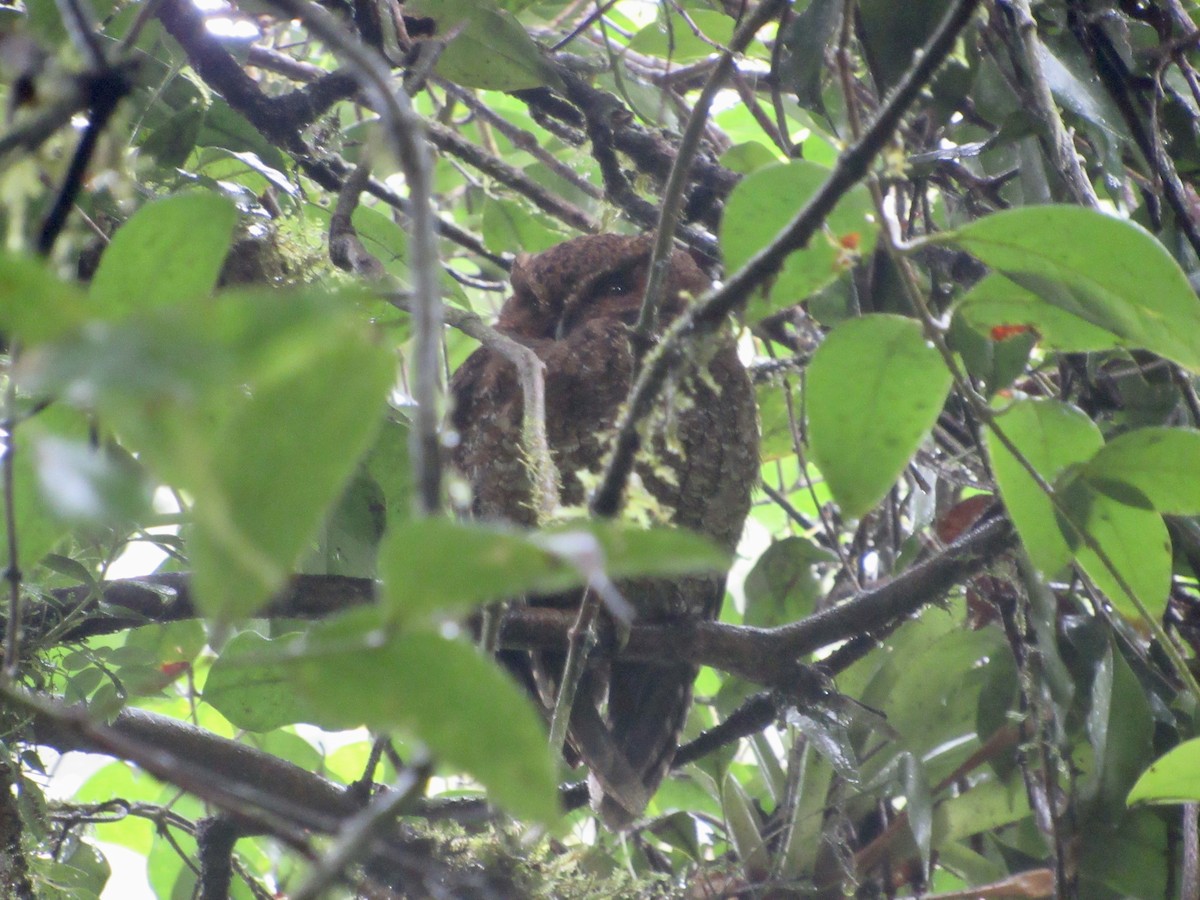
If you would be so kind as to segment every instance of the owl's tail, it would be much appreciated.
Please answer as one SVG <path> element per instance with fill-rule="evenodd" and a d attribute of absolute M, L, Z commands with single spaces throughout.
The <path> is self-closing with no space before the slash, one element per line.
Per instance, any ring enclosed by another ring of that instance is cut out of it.
<path fill-rule="evenodd" d="M 698 671 L 692 666 L 657 666 L 640 663 L 614 664 L 610 677 L 607 722 L 591 704 L 578 704 L 572 716 L 571 731 L 576 746 L 590 770 L 589 783 L 593 807 L 607 827 L 616 831 L 628 828 L 640 816 L 670 768 L 691 703 L 692 685 Z"/>

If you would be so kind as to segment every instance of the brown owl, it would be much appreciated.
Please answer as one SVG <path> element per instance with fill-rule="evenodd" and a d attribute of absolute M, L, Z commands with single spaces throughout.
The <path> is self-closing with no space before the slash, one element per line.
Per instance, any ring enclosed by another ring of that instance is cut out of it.
<path fill-rule="evenodd" d="M 605 234 L 578 238 L 517 262 L 512 272 L 513 295 L 501 309 L 497 329 L 531 348 L 545 364 L 546 430 L 551 453 L 561 476 L 561 503 L 576 506 L 586 503 L 590 477 L 601 472 L 618 412 L 630 390 L 635 364 L 629 336 L 642 304 L 652 239 Z M 699 532 L 732 551 L 740 534 L 759 469 L 756 409 L 753 391 L 730 334 L 722 334 L 701 346 L 671 385 L 644 435 L 635 474 L 662 520 Z M 606 671 L 590 669 L 580 684 L 568 742 L 590 769 L 593 804 L 610 827 L 625 827 L 640 814 L 670 765 L 690 704 L 696 668 L 615 661 Z M 453 377 L 451 425 L 459 437 L 452 460 L 473 487 L 473 512 L 478 518 L 535 525 L 530 476 L 521 446 L 522 396 L 515 368 L 497 353 L 481 348 L 465 361 Z M 723 577 L 637 580 L 620 586 L 642 623 L 716 616 L 724 591 Z M 673 253 L 660 318 L 664 327 L 710 284 L 688 254 Z M 562 661 L 549 654 L 536 654 L 532 661 L 533 680 L 548 706 Z M 530 599 L 534 605 L 578 604 L 580 595 Z"/>

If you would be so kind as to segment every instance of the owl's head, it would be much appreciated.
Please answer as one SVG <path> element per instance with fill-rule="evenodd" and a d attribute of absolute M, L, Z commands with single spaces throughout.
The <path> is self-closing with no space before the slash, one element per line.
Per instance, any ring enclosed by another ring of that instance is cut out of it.
<path fill-rule="evenodd" d="M 513 295 L 501 310 L 499 326 L 506 331 L 532 338 L 562 339 L 582 323 L 598 317 L 617 318 L 631 325 L 637 320 L 647 279 L 653 240 L 652 235 L 630 236 L 604 234 L 579 237 L 535 255 L 521 255 L 512 270 Z M 699 297 L 710 285 L 710 281 L 687 253 L 676 250 L 672 255 L 664 299 L 660 311 L 660 320 L 664 325 L 684 310 L 689 298 Z"/>

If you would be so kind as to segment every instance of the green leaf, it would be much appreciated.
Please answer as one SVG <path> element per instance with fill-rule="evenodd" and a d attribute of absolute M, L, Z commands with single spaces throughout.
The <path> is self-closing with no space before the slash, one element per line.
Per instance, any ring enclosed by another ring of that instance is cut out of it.
<path fill-rule="evenodd" d="M 491 797 L 517 815 L 549 823 L 557 817 L 556 763 L 549 751 L 544 725 L 527 697 L 499 668 L 469 645 L 425 631 L 385 637 L 378 629 L 361 632 L 362 621 L 370 622 L 369 610 L 361 616 L 350 616 L 321 627 L 294 645 L 297 651 L 289 664 L 296 688 L 329 725 L 343 728 L 365 726 L 375 730 L 404 729 L 422 741 L 444 762 L 465 769 L 485 785 Z M 386 690 L 370 689 L 370 685 L 386 685 Z"/>
<path fill-rule="evenodd" d="M 949 4 L 947 0 L 907 0 L 899 4 L 892 0 L 861 0 L 859 6 L 862 34 L 880 93 L 890 90 L 912 66 L 914 53 L 920 48 L 936 27 Z"/>
<path fill-rule="evenodd" d="M 1113 349 L 1130 345 L 1118 336 L 1069 311 L 1045 302 L 1042 298 L 1005 277 L 993 273 L 986 276 L 968 291 L 958 303 L 955 314 L 981 333 L 987 334 L 996 326 L 1024 325 L 1034 328 L 1043 347 L 1069 352 L 1088 352 Z"/>
<path fill-rule="evenodd" d="M 690 24 L 677 14 L 670 15 L 670 25 L 660 20 L 643 27 L 629 42 L 628 49 L 636 53 L 668 59 L 678 64 L 683 64 L 703 59 L 718 52 L 712 44 L 727 45 L 733 33 L 734 19 L 720 12 L 701 9 L 689 10 Z M 704 37 L 696 34 L 693 25 L 700 30 Z"/>
<path fill-rule="evenodd" d="M 843 5 L 836 0 L 812 0 L 806 8 L 794 16 L 791 23 L 782 31 L 781 38 L 784 52 L 779 69 L 779 76 L 787 87 L 796 94 L 796 98 L 802 107 L 821 113 L 825 112 L 820 83 L 826 72 L 825 59 L 825 48 L 834 35 L 841 20 Z"/>
<path fill-rule="evenodd" d="M 54 462 L 50 461 L 50 472 L 45 467 L 47 461 L 39 452 L 49 441 L 58 446 L 76 446 L 75 442 L 87 436 L 88 424 L 77 412 L 62 404 L 54 404 L 20 423 L 10 440 L 15 448 L 13 463 L 13 507 L 20 569 L 29 571 L 49 552 L 68 531 L 68 526 L 62 516 L 56 514 L 44 493 L 47 477 L 53 477 Z M 7 516 L 0 515 L 0 561 L 8 562 L 8 541 Z M 0 462 L 7 451 L 6 442 L 0 442 Z M 50 484 L 51 488 L 60 492 L 69 486 Z M 5 499 L 0 491 L 0 503 Z"/>
<path fill-rule="evenodd" d="M 195 145 L 205 118 L 205 110 L 196 104 L 177 111 L 150 133 L 142 143 L 142 150 L 150 154 L 159 165 L 169 168 L 179 167 L 185 163 Z"/>
<path fill-rule="evenodd" d="M 1200 515 L 1200 431 L 1181 428 L 1142 428 L 1118 436 L 1101 449 L 1085 467 L 1081 473 L 1098 491 L 1120 499 L 1112 493 L 1114 484 L 1130 486 L 1147 499 L 1160 514 Z"/>
<path fill-rule="evenodd" d="M 1051 484 L 1067 466 L 1083 464 L 1103 445 L 1103 438 L 1094 423 L 1078 408 L 1055 401 L 1023 400 L 1015 403 L 997 418 L 997 424 L 1043 479 Z M 985 434 L 985 443 L 1000 492 L 1010 516 L 1035 566 L 1050 577 L 1057 574 L 1074 556 L 1057 524 L 1053 505 L 1026 470 L 990 431 Z"/>
<path fill-rule="evenodd" d="M 1200 801 L 1200 737 L 1180 744 L 1155 761 L 1138 779 L 1128 794 L 1126 802 L 1131 806 L 1141 803 L 1180 803 Z"/>
<path fill-rule="evenodd" d="M 543 532 L 528 533 L 505 528 L 438 519 L 402 522 L 388 533 L 380 552 L 383 607 L 399 620 L 411 621 L 458 608 L 533 593 L 553 593 L 584 585 L 587 579 L 585 567 L 572 562 L 575 555 L 599 552 L 598 566 L 611 578 L 652 575 L 673 575 L 723 570 L 728 559 L 707 540 L 685 531 L 666 528 L 643 530 L 606 523 L 580 523 Z M 595 543 L 581 546 L 579 539 Z"/>
<path fill-rule="evenodd" d="M 856 259 L 870 255 L 877 236 L 873 204 L 868 189 L 860 184 L 850 189 L 827 219 L 825 229 L 813 237 L 808 246 L 789 255 L 766 296 L 756 295 L 747 308 L 747 319 L 756 321 L 779 309 L 799 302 L 846 272 Z M 794 160 L 757 169 L 740 181 L 727 202 L 721 228 L 721 246 L 727 272 L 734 272 L 776 236 L 829 177 L 830 170 L 809 161 Z"/>
<path fill-rule="evenodd" d="M 502 252 L 514 252 L 519 249 L 531 253 L 540 252 L 564 240 L 565 235 L 554 226 L 552 220 L 533 211 L 523 203 L 502 198 L 488 197 L 484 205 L 482 220 L 483 237 L 488 248 Z"/>
<path fill-rule="evenodd" d="M 640 528 L 616 522 L 587 520 L 546 529 L 537 540 L 544 545 L 544 538 L 580 534 L 590 535 L 597 540 L 604 555 L 606 572 L 613 578 L 644 576 L 668 576 L 725 572 L 729 564 L 729 554 L 715 546 L 709 539 L 681 528 L 664 527 Z"/>
<path fill-rule="evenodd" d="M 446 610 L 519 595 L 525 592 L 549 592 L 561 590 L 582 583 L 578 573 L 553 555 L 533 545 L 523 532 L 444 519 L 406 521 L 388 531 L 380 551 L 381 605 L 399 620 L 411 621 Z"/>
<path fill-rule="evenodd" d="M 921 759 L 912 753 L 906 752 L 900 755 L 899 763 L 909 828 L 917 845 L 923 871 L 927 873 L 930 862 L 933 820 L 932 815 L 933 811 L 929 778 Z"/>
<path fill-rule="evenodd" d="M 1164 613 L 1171 579 L 1172 559 L 1170 538 L 1161 516 L 1156 512 L 1129 506 L 1098 494 L 1093 494 L 1086 522 L 1086 529 L 1098 543 L 1110 561 L 1153 616 Z M 1093 551 L 1086 547 L 1079 547 L 1077 561 L 1119 612 L 1132 619 L 1141 619 L 1140 613 L 1114 576 Z"/>
<path fill-rule="evenodd" d="M 762 627 L 771 627 L 798 620 L 811 613 L 821 593 L 820 584 L 813 572 L 813 565 L 835 561 L 837 556 L 805 538 L 794 536 L 772 543 L 760 557 L 746 578 L 744 587 L 746 607 L 744 624 Z"/>
<path fill-rule="evenodd" d="M 1108 635 L 1104 635 L 1105 647 L 1092 666 L 1093 676 L 1086 722 L 1087 737 L 1093 751 L 1090 769 L 1078 779 L 1081 795 L 1094 804 L 1093 808 L 1115 823 L 1123 810 L 1125 797 L 1151 756 L 1154 722 L 1148 699 L 1131 668 Z"/>
<path fill-rule="evenodd" d="M 208 294 L 216 285 L 231 239 L 237 215 L 232 203 L 217 194 L 205 192 L 176 195 L 146 204 L 118 230 L 102 256 L 90 288 L 89 299 L 98 314 L 113 316 L 177 302 Z"/>
<path fill-rule="evenodd" d="M 780 162 L 778 154 L 763 143 L 756 141 L 746 141 L 734 145 L 720 155 L 719 160 L 722 166 L 743 174 L 748 174 L 758 169 Z"/>
<path fill-rule="evenodd" d="M 1127 346 L 1144 348 L 1200 372 L 1200 302 L 1181 268 L 1160 242 L 1137 224 L 1078 206 L 1050 206 L 1021 207 L 996 213 L 967 224 L 948 237 L 999 272 L 1048 303 L 1116 336 Z"/>
<path fill-rule="evenodd" d="M 1015 776 L 1002 780 L 993 776 L 979 782 L 973 781 L 967 790 L 938 803 L 933 813 L 933 840 L 935 846 L 941 846 L 948 841 L 955 841 L 1015 823 L 1029 816 L 1028 796 L 1021 779 Z"/>
<path fill-rule="evenodd" d="M 313 573 L 370 578 L 375 578 L 378 549 L 386 527 L 386 503 L 382 489 L 376 481 L 360 468 L 351 479 L 337 501 L 326 516 L 314 548 L 305 558 L 300 570 Z"/>
<path fill-rule="evenodd" d="M 394 524 L 407 519 L 412 513 L 413 480 L 409 452 L 410 428 L 389 415 L 381 424 L 374 443 L 365 460 L 366 472 L 383 491 L 385 506 L 385 522 Z"/>
<path fill-rule="evenodd" d="M 40 887 L 38 896 L 73 900 L 100 897 L 112 873 L 106 857 L 95 846 L 82 841 L 66 843 L 62 853 L 54 855 L 44 854 L 31 854 L 30 870 L 35 882 Z"/>
<path fill-rule="evenodd" d="M 1001 429 L 1046 481 L 1054 485 L 1061 504 L 1066 507 L 1066 521 L 1013 455 L 989 432 L 985 440 L 1001 495 L 1034 565 L 1052 577 L 1074 558 L 1121 613 L 1138 618 L 1138 610 L 1097 555 L 1082 544 L 1077 532 L 1088 532 L 1150 611 L 1163 607 L 1170 578 L 1170 541 L 1159 514 L 1123 504 L 1096 492 L 1078 473 L 1100 451 L 1103 440 L 1096 425 L 1078 409 L 1058 402 L 1025 400 L 1016 403 L 997 420 Z"/>
<path fill-rule="evenodd" d="M 843 322 L 832 330 L 815 354 L 807 372 L 807 400 L 813 457 L 846 517 L 861 517 L 885 495 L 935 424 L 953 379 L 936 351 L 926 342 L 919 322 L 898 316 L 873 315 Z"/>
<path fill-rule="evenodd" d="M 297 695 L 291 674 L 284 666 L 271 662 L 272 650 L 280 647 L 280 642 L 270 640 L 252 631 L 245 631 L 236 635 L 227 642 L 209 672 L 203 688 L 203 699 L 238 728 L 256 732 L 265 732 L 285 725 L 311 720 L 310 709 Z"/>
<path fill-rule="evenodd" d="M 355 331 L 343 329 L 302 345 L 276 360 L 282 370 L 266 374 L 210 438 L 211 469 L 203 461 L 191 471 L 198 484 L 195 512 L 197 527 L 190 544 L 198 606 L 207 614 L 225 618 L 249 615 L 280 586 L 328 507 L 336 499 L 374 433 L 393 374 L 393 360 L 386 350 L 365 343 Z"/>
<path fill-rule="evenodd" d="M 60 280 L 48 270 L 44 261 L 24 256 L 5 254 L 0 256 L 0 330 L 24 342 L 28 346 L 53 339 L 77 327 L 93 314 L 76 287 Z"/>
<path fill-rule="evenodd" d="M 282 152 L 260 133 L 255 126 L 239 113 L 234 110 L 222 99 L 218 97 L 213 100 L 206 113 L 203 125 L 196 140 L 197 146 L 211 146 L 234 152 L 253 152 L 267 165 L 279 171 L 286 171 L 289 167 Z"/>
<path fill-rule="evenodd" d="M 733 771 L 729 771 L 721 784 L 722 807 L 725 817 L 729 839 L 747 876 L 753 881 L 761 881 L 768 877 L 770 870 L 770 857 L 753 802 Z"/>
<path fill-rule="evenodd" d="M 71 440 L 34 429 L 34 439 L 30 448 L 36 460 L 41 496 L 54 515 L 66 522 L 103 526 L 131 523 L 150 510 L 153 491 L 142 468 L 132 456 L 115 446 L 97 447 L 87 440 Z"/>
<path fill-rule="evenodd" d="M 948 346 L 960 356 L 968 374 L 982 383 L 986 395 L 990 397 L 1007 388 L 1025 372 L 1031 354 L 1038 340 L 1038 334 L 1033 330 L 1005 333 L 997 338 L 986 325 L 981 333 L 978 326 L 974 327 L 961 315 L 956 315 L 946 336 Z"/>
<path fill-rule="evenodd" d="M 441 76 L 462 86 L 501 91 L 510 91 L 545 86 L 562 89 L 561 80 L 542 56 L 540 49 L 513 15 L 497 6 L 493 0 L 409 0 L 405 7 L 405 14 L 427 16 L 436 20 L 438 37 L 443 39 L 459 26 L 463 29 L 450 41 L 437 59 L 436 70 Z"/>
<path fill-rule="evenodd" d="M 761 433 L 760 442 L 760 454 L 764 462 L 771 461 L 791 456 L 795 453 L 794 437 L 788 412 L 787 395 L 788 388 L 783 384 L 765 383 L 756 386 Z M 794 403 L 795 414 L 799 417 L 801 408 L 798 400 Z"/>

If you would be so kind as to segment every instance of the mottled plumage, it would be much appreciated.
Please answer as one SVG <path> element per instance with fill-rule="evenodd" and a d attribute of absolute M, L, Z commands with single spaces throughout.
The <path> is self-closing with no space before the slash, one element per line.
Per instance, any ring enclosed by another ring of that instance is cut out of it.
<path fill-rule="evenodd" d="M 561 478 L 561 502 L 566 505 L 584 505 L 591 474 L 601 472 L 618 411 L 629 392 L 635 363 L 628 335 L 641 307 L 651 243 L 648 237 L 599 235 L 577 238 L 516 263 L 512 277 L 514 294 L 502 307 L 497 328 L 535 351 L 545 365 L 547 439 Z M 651 507 L 666 521 L 705 534 L 727 549 L 734 548 L 750 505 L 750 492 L 758 474 L 758 437 L 754 393 L 729 333 L 698 347 L 693 361 L 673 380 L 649 426 L 635 471 Z M 690 705 L 695 668 L 616 662 L 606 671 L 590 670 L 581 685 L 570 729 L 570 744 L 592 771 L 593 800 L 607 823 L 618 828 L 642 813 L 640 798 L 653 794 L 669 766 Z M 478 518 L 535 525 L 527 466 L 521 448 L 522 395 L 514 367 L 496 353 L 481 348 L 465 361 L 453 378 L 451 424 L 460 437 L 452 459 L 474 489 L 473 511 Z M 717 615 L 724 588 L 722 577 L 638 580 L 620 585 L 641 621 L 660 622 Z M 674 252 L 660 318 L 664 327 L 708 287 L 709 281 L 685 252 Z M 561 659 L 539 653 L 532 665 L 545 696 L 561 668 Z M 561 605 L 580 601 L 575 597 L 531 598 L 531 603 Z"/>

